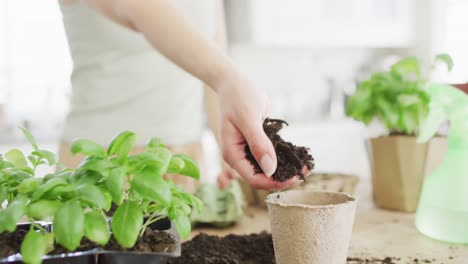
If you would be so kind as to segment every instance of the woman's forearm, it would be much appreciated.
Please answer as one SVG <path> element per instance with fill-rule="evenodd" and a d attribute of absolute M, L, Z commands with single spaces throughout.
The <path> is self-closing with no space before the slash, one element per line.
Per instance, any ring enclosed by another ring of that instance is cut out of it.
<path fill-rule="evenodd" d="M 84 1 L 118 23 L 143 33 L 150 43 L 161 53 L 180 67 L 201 80 L 207 84 L 212 88 L 216 89 L 223 78 L 236 72 L 230 61 L 218 46 L 197 30 L 183 13 L 168 0 L 82 0 Z"/>

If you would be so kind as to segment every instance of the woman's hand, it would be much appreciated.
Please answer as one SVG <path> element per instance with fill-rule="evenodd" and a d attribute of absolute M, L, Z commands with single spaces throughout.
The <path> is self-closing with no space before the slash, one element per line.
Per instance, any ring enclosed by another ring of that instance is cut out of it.
<path fill-rule="evenodd" d="M 269 116 L 269 105 L 267 97 L 264 91 L 256 87 L 240 73 L 235 74 L 222 79 L 215 89 L 218 91 L 221 109 L 221 129 L 222 151 L 224 160 L 248 182 L 255 188 L 260 189 L 282 189 L 297 181 L 297 178 L 284 182 L 278 182 L 274 181 L 269 177 L 276 171 L 277 161 L 275 151 L 271 142 L 263 130 L 263 120 Z M 248 144 L 255 158 L 265 173 L 259 174 L 254 174 L 253 165 L 246 159 L 245 148 L 246 144 Z"/>

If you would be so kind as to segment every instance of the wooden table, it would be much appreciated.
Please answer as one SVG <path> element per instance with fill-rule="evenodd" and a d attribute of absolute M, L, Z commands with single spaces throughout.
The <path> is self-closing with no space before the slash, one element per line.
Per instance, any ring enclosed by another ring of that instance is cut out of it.
<path fill-rule="evenodd" d="M 453 245 L 436 241 L 428 238 L 419 233 L 414 226 L 414 214 L 410 214 L 377 209 L 373 207 L 370 197 L 369 186 L 363 187 L 357 189 L 361 191 L 362 195 L 358 198 L 359 201 L 358 210 L 355 221 L 350 249 L 349 256 L 364 259 L 392 257 L 401 259 L 396 263 L 422 263 L 468 264 L 468 246 L 458 245 Z M 231 233 L 240 234 L 258 233 L 264 230 L 269 231 L 270 229 L 268 217 L 268 213 L 265 209 L 252 207 L 247 209 L 246 213 L 242 220 L 236 225 L 232 227 L 224 229 L 203 228 L 194 230 L 192 237 L 201 232 L 223 236 Z"/>

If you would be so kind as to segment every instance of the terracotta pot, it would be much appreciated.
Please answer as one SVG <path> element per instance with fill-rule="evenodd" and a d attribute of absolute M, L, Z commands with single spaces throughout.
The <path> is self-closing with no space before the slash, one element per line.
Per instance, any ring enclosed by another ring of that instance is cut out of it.
<path fill-rule="evenodd" d="M 466 84 L 453 84 L 453 86 L 465 92 L 466 93 L 468 93 L 468 83 L 464 83 Z"/>
<path fill-rule="evenodd" d="M 341 264 L 346 263 L 347 254 L 352 231 L 356 207 L 356 200 L 347 194 L 343 193 L 311 191 L 291 190 L 292 191 L 281 192 L 270 194 L 266 199 L 268 208 L 275 253 L 276 263 L 281 264 L 323 263 L 332 264 Z"/>
<path fill-rule="evenodd" d="M 370 140 L 370 146 L 372 169 L 373 195 L 375 204 L 379 207 L 386 209 L 408 212 L 415 212 L 418 202 L 424 177 L 439 165 L 443 158 L 447 147 L 447 139 L 443 137 L 436 137 L 425 143 L 421 144 L 417 143 L 415 137 L 409 136 L 386 136 L 375 138 Z"/>

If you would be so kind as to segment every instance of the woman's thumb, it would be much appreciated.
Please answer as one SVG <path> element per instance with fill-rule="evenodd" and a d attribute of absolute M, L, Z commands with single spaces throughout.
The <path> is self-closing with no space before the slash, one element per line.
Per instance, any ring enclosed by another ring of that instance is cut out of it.
<path fill-rule="evenodd" d="M 266 135 L 261 126 L 259 127 L 255 126 L 248 129 L 244 135 L 248 145 L 254 157 L 260 166 L 264 173 L 266 175 L 270 177 L 276 170 L 277 165 L 277 161 L 275 151 L 271 141 Z"/>

